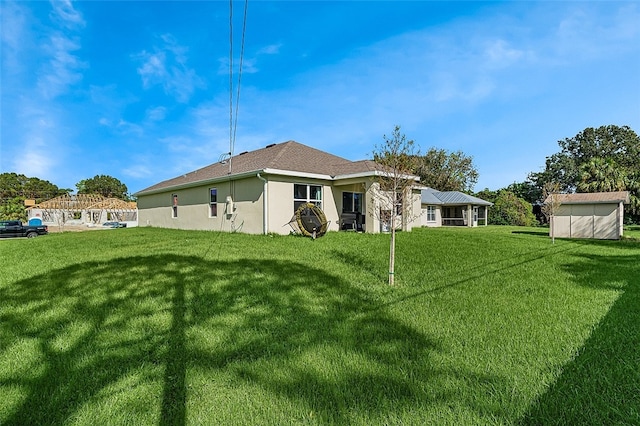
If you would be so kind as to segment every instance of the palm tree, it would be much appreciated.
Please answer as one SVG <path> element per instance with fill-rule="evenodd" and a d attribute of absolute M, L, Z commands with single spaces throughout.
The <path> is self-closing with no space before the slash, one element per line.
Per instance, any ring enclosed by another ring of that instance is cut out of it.
<path fill-rule="evenodd" d="M 627 176 L 623 169 L 618 166 L 613 159 L 609 158 L 594 157 L 588 162 L 582 165 L 581 170 L 581 180 L 577 187 L 578 192 L 606 192 L 627 190 Z"/>

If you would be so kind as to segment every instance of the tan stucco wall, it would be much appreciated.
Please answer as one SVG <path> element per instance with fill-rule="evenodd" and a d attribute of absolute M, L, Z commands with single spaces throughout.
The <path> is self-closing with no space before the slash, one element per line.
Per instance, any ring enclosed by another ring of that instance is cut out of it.
<path fill-rule="evenodd" d="M 322 210 L 330 223 L 328 231 L 339 231 L 340 213 L 342 209 L 342 192 L 364 192 L 363 214 L 365 215 L 365 232 L 376 233 L 380 232 L 380 222 L 378 214 L 380 202 L 375 197 L 375 192 L 370 189 L 378 187 L 376 182 L 359 180 L 337 185 L 323 180 L 263 174 L 266 183 L 255 176 L 230 182 L 226 181 L 206 184 L 189 188 L 171 190 L 157 194 L 143 195 L 138 198 L 139 226 L 149 226 L 180 229 L 232 231 L 256 234 L 265 233 L 263 214 L 263 192 L 266 185 L 267 201 L 267 232 L 287 235 L 293 230 L 288 224 L 294 215 L 293 184 L 322 185 Z M 419 190 L 412 195 L 412 202 L 409 209 L 410 219 L 398 225 L 407 230 L 420 225 L 421 210 Z M 210 217 L 209 198 L 209 188 L 217 187 L 218 211 L 217 217 Z M 178 215 L 174 219 L 172 207 L 172 194 L 178 194 Z M 232 195 L 234 210 L 228 213 L 225 201 L 228 195 Z"/>
<path fill-rule="evenodd" d="M 151 226 L 182 229 L 233 231 L 255 234 L 264 234 L 263 207 L 263 191 L 265 183 L 256 176 L 231 182 L 219 182 L 191 188 L 175 190 L 139 197 L 138 201 L 140 226 Z M 322 186 L 322 208 L 330 224 L 329 230 L 338 230 L 339 217 L 332 186 L 321 180 L 267 175 L 260 176 L 266 180 L 268 213 L 267 218 L 267 231 L 285 235 L 290 233 L 292 229 L 288 224 L 294 214 L 293 183 L 317 185 Z M 209 217 L 209 190 L 212 186 L 218 189 L 218 217 Z M 178 194 L 178 218 L 172 218 L 172 194 Z M 225 198 L 233 193 L 234 211 L 227 215 Z"/>
<path fill-rule="evenodd" d="M 316 185 L 322 186 L 322 209 L 329 224 L 328 231 L 337 231 L 339 217 L 334 195 L 334 188 L 325 181 L 314 179 L 308 179 L 291 177 L 273 176 L 264 176 L 268 181 L 268 186 L 269 232 L 281 234 L 288 234 L 293 230 L 288 224 L 294 215 L 294 193 L 293 184 Z"/>
<path fill-rule="evenodd" d="M 250 233 L 262 233 L 262 182 L 254 177 L 231 182 L 219 182 L 196 187 L 174 190 L 162 193 L 138 197 L 139 219 L 139 225 L 180 229 L 234 231 Z M 217 188 L 218 212 L 217 217 L 210 217 L 209 196 L 209 188 Z M 178 215 L 174 219 L 172 208 L 172 194 L 178 194 Z M 234 209 L 231 211 L 227 208 L 226 197 L 232 195 Z"/>
<path fill-rule="evenodd" d="M 422 214 L 420 217 L 419 222 L 420 226 L 427 227 L 440 227 L 442 223 L 442 216 L 441 207 L 438 205 L 434 205 L 435 209 L 435 221 L 431 222 L 427 220 L 427 204 L 421 206 Z"/>

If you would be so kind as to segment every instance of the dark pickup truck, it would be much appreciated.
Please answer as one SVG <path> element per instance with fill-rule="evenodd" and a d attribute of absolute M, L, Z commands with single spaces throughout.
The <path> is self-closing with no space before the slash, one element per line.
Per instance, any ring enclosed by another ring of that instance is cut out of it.
<path fill-rule="evenodd" d="M 44 235 L 48 234 L 48 228 L 46 225 L 32 226 L 24 226 L 21 221 L 11 220 L 13 221 L 0 221 L 0 238 L 19 237 L 24 237 L 31 238 L 36 237 L 40 235 Z"/>

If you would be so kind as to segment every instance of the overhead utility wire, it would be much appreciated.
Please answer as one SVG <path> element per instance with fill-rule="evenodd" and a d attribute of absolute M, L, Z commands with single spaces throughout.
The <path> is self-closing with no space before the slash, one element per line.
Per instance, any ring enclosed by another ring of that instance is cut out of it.
<path fill-rule="evenodd" d="M 243 62 L 245 42 L 246 27 L 247 15 L 248 4 L 248 0 L 245 0 L 243 23 L 241 46 L 240 58 L 238 80 L 236 102 L 235 118 L 233 136 L 233 147 L 235 144 L 236 137 L 238 118 L 238 112 L 240 95 L 241 77 L 242 79 Z"/>
<path fill-rule="evenodd" d="M 230 8 L 229 31 L 230 46 L 229 55 L 229 136 L 230 156 L 233 157 L 234 150 L 237 131 L 239 104 L 241 83 L 242 75 L 244 52 L 246 29 L 248 4 L 248 0 L 245 0 L 243 22 L 241 44 L 240 59 L 238 75 L 237 92 L 235 102 L 235 119 L 233 113 L 233 0 L 230 0 L 229 10 Z M 230 158 L 229 163 L 229 175 L 232 171 L 232 162 Z"/>
<path fill-rule="evenodd" d="M 233 153 L 233 0 L 229 0 L 229 47 L 230 45 L 229 54 L 229 156 L 230 154 L 229 163 L 229 176 L 232 172 L 231 165 Z"/>

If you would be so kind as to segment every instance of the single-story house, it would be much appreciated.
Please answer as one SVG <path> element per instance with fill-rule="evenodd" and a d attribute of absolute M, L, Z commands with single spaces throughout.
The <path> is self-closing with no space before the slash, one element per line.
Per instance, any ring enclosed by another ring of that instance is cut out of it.
<path fill-rule="evenodd" d="M 614 192 L 558 194 L 553 194 L 548 197 L 555 196 L 558 206 L 551 219 L 550 231 L 549 235 L 554 237 L 565 238 L 619 239 L 623 234 L 623 224 L 624 204 L 630 204 L 630 193 L 626 191 L 618 191 Z M 550 198 L 544 201 L 549 202 Z"/>
<path fill-rule="evenodd" d="M 487 226 L 488 220 L 488 210 L 492 203 L 470 195 L 457 191 L 440 191 L 430 188 L 423 188 L 421 192 L 421 206 L 422 210 L 421 221 L 421 225 L 427 227 L 452 226 L 462 226 L 475 227 L 481 225 Z"/>
<path fill-rule="evenodd" d="M 156 184 L 136 193 L 140 226 L 201 230 L 213 230 L 259 234 L 275 233 L 288 235 L 292 230 L 292 217 L 302 204 L 311 203 L 319 207 L 326 217 L 329 231 L 354 230 L 375 233 L 388 229 L 387 216 L 396 203 L 385 203 L 378 179 L 385 172 L 372 160 L 351 161 L 293 141 L 286 141 L 248 152 L 244 152 L 199 169 Z M 404 196 L 401 220 L 396 225 L 398 229 L 410 231 L 413 226 L 419 226 L 417 219 L 420 214 L 420 192 L 417 187 Z M 419 176 L 408 176 L 417 184 Z"/>

